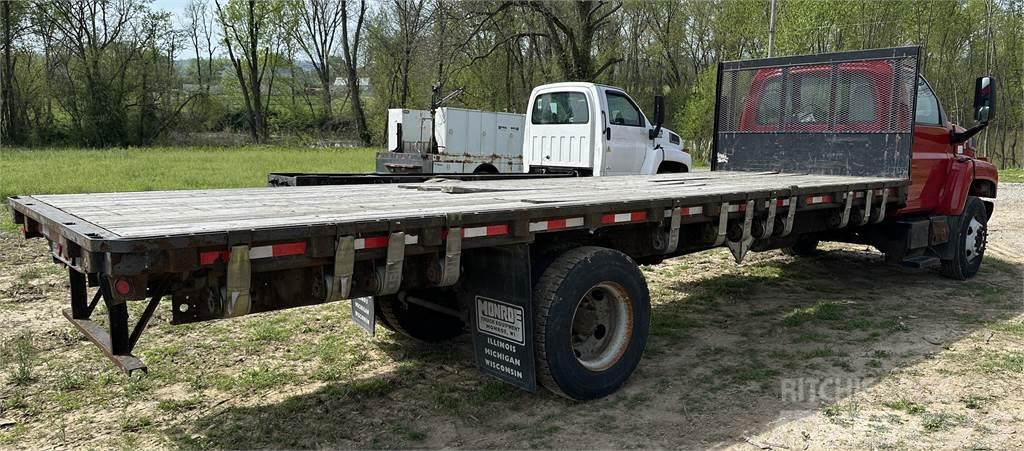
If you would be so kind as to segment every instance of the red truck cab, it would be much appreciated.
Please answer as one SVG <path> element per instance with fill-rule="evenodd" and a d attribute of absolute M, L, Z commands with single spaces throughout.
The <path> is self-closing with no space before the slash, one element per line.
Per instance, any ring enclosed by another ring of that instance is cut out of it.
<path fill-rule="evenodd" d="M 835 174 L 869 164 L 865 160 L 891 158 L 892 147 L 877 145 L 886 140 L 912 138 L 908 169 L 904 153 L 902 169 L 893 171 L 884 162 L 878 165 L 891 170 L 883 175 L 910 178 L 901 209 L 889 213 L 883 226 L 809 235 L 799 238 L 794 249 L 813 250 L 819 240 L 870 243 L 885 253 L 891 261 L 941 263 L 945 274 L 961 279 L 973 276 L 980 265 L 987 237 L 986 224 L 993 211 L 992 201 L 982 199 L 996 197 L 998 176 L 995 166 L 977 155 L 971 137 L 984 128 L 995 115 L 993 77 L 981 77 L 976 81 L 975 118 L 980 124 L 968 130 L 951 122 L 930 84 L 917 73 L 916 61 L 902 65 L 898 59 L 879 59 L 811 65 L 770 67 L 748 71 L 749 82 L 735 78 L 726 83 L 725 100 L 730 94 L 740 99 L 737 112 L 721 114 L 730 133 L 765 135 L 764 147 L 775 147 L 760 161 L 740 163 L 747 169 L 774 169 L 771 158 L 788 158 L 799 152 L 808 163 L 795 170 Z M 842 152 L 850 152 L 849 140 L 864 139 L 858 151 L 841 155 L 830 145 L 846 139 Z M 824 140 L 806 141 L 802 137 L 827 136 Z M 815 158 L 832 163 L 830 167 L 815 164 Z M 882 141 L 865 137 L 890 134 Z M 715 162 L 723 163 L 719 154 Z"/>
<path fill-rule="evenodd" d="M 899 211 L 899 215 L 923 215 L 931 214 L 958 215 L 962 213 L 967 196 L 995 198 L 998 176 L 995 166 L 983 159 L 978 159 L 971 139 L 957 140 L 966 130 L 950 121 L 939 100 L 925 79 L 921 77 L 918 82 L 913 149 L 912 155 L 911 180 L 906 207 Z M 992 210 L 992 202 L 985 202 L 988 213 Z"/>

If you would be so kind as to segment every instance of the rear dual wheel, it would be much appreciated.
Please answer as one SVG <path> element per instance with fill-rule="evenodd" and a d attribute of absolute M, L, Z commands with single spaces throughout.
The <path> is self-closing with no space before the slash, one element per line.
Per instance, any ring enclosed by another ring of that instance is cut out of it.
<path fill-rule="evenodd" d="M 597 399 L 613 393 L 623 385 L 638 365 L 646 345 L 650 320 L 650 300 L 645 279 L 634 261 L 624 254 L 615 250 L 597 247 L 581 247 L 565 252 L 549 265 L 535 285 L 533 297 L 535 306 L 535 353 L 539 382 L 554 393 L 575 400 Z"/>
<path fill-rule="evenodd" d="M 783 253 L 790 256 L 807 257 L 815 255 L 818 253 L 819 240 L 800 236 L 796 240 L 793 245 L 782 249 Z"/>
<path fill-rule="evenodd" d="M 455 338 L 464 332 L 463 322 L 459 318 L 404 300 L 397 295 L 388 295 L 374 297 L 376 315 L 378 323 L 387 329 L 417 340 L 428 342 L 436 342 Z"/>

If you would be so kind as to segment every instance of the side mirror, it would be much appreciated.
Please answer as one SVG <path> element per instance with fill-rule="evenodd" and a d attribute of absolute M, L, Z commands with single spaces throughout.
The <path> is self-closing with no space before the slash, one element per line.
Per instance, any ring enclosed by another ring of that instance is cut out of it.
<path fill-rule="evenodd" d="M 982 130 L 987 127 L 989 123 L 995 116 L 996 111 L 995 102 L 995 78 L 991 76 L 983 76 L 977 78 L 975 88 L 974 105 L 976 125 L 968 130 L 961 132 L 951 131 L 951 143 L 955 145 L 965 142 Z"/>
<path fill-rule="evenodd" d="M 660 134 L 664 119 L 664 96 L 654 96 L 654 105 L 653 120 L 655 127 L 649 131 L 649 139 L 653 140 Z"/>
<path fill-rule="evenodd" d="M 976 82 L 974 100 L 975 120 L 980 123 L 987 123 L 995 118 L 996 111 L 995 100 L 995 79 L 991 76 L 983 76 L 977 78 Z"/>

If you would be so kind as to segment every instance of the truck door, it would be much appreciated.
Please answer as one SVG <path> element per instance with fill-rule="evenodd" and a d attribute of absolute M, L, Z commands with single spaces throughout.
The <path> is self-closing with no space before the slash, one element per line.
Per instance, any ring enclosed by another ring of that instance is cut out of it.
<path fill-rule="evenodd" d="M 594 130 L 590 105 L 586 91 L 571 89 L 564 89 L 560 91 L 536 93 L 531 101 L 528 133 L 524 147 L 524 162 L 532 167 L 546 167 L 592 169 L 593 154 L 591 150 Z"/>
<path fill-rule="evenodd" d="M 923 78 L 919 78 L 918 83 L 913 148 L 912 146 L 911 176 L 912 182 L 908 192 L 907 207 L 902 211 L 909 212 L 933 209 L 938 203 L 941 192 L 946 183 L 946 174 L 949 170 L 952 156 L 950 145 L 950 131 L 937 98 L 928 84 Z"/>
<path fill-rule="evenodd" d="M 620 91 L 609 89 L 604 89 L 607 125 L 611 132 L 610 140 L 605 134 L 604 159 L 604 173 L 611 175 L 639 174 L 649 142 L 647 122 L 640 110 L 630 98 Z"/>

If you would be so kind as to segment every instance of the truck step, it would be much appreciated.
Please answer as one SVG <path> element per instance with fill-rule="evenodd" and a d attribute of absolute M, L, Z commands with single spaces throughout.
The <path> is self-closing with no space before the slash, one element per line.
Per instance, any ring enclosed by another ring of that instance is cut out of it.
<path fill-rule="evenodd" d="M 931 256 L 918 256 L 916 257 L 912 257 L 905 259 L 901 262 L 904 267 L 916 269 L 925 269 L 937 267 L 941 266 L 941 261 L 939 258 Z"/>

